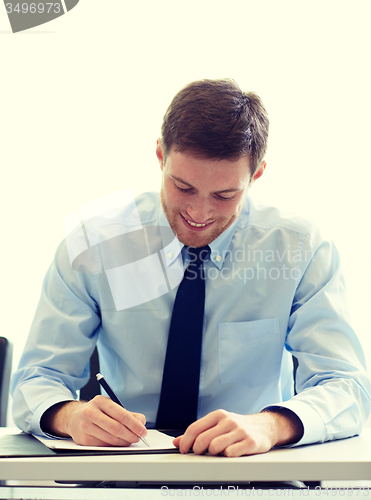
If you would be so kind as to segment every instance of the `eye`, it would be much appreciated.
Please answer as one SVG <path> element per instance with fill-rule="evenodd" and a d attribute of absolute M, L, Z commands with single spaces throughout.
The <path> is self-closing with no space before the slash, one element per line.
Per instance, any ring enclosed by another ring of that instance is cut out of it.
<path fill-rule="evenodd" d="M 180 192 L 187 193 L 193 190 L 191 189 L 193 188 L 180 188 L 180 187 L 175 185 L 175 186 Z"/>
<path fill-rule="evenodd" d="M 234 198 L 235 194 L 232 194 L 234 195 L 228 197 L 224 196 L 223 196 L 216 194 L 216 198 L 220 200 L 226 201 L 230 200 Z"/>

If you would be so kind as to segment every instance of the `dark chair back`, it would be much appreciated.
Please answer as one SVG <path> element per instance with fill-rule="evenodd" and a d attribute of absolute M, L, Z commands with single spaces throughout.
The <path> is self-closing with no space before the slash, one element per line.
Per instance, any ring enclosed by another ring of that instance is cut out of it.
<path fill-rule="evenodd" d="M 298 360 L 294 355 L 293 358 L 293 370 L 294 388 L 294 395 L 298 394 L 297 393 L 296 382 L 296 374 L 298 367 Z"/>
<path fill-rule="evenodd" d="M 100 371 L 99 365 L 99 361 L 97 348 L 96 347 L 90 359 L 90 378 L 88 382 L 80 391 L 80 400 L 84 401 L 88 401 L 92 399 L 97 395 L 101 394 L 100 387 L 99 383 L 96 378 L 96 374 Z"/>
<path fill-rule="evenodd" d="M 6 425 L 9 394 L 9 388 L 11 372 L 12 360 L 12 346 L 10 342 L 4 337 L 0 337 L 0 427 L 5 427 Z"/>

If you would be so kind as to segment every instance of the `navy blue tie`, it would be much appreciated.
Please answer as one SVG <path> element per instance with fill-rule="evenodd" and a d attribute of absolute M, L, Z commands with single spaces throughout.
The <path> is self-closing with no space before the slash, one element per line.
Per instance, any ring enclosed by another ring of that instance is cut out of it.
<path fill-rule="evenodd" d="M 211 248 L 206 246 L 198 248 L 186 247 L 191 260 L 186 270 L 182 281 L 179 286 L 174 304 L 169 333 L 163 376 L 159 407 L 156 424 L 156 429 L 175 429 L 184 430 L 197 419 L 197 410 L 199 385 L 202 339 L 205 297 L 205 281 L 203 263 L 208 257 Z"/>

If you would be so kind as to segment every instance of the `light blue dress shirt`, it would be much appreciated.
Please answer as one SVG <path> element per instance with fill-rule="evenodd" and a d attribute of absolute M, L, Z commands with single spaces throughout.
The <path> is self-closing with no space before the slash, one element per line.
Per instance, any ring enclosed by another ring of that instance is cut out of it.
<path fill-rule="evenodd" d="M 370 385 L 360 344 L 349 323 L 345 289 L 337 252 L 332 243 L 322 238 L 317 228 L 308 222 L 247 199 L 243 211 L 233 225 L 211 243 L 211 259 L 205 263 L 206 297 L 199 395 L 198 418 L 220 408 L 242 414 L 254 413 L 272 405 L 286 407 L 298 415 L 304 425 L 304 435 L 298 444 L 318 442 L 359 434 L 370 412 Z M 128 409 L 146 414 L 148 427 L 155 426 L 170 320 L 178 284 L 191 257 L 171 232 L 156 193 L 145 193 L 134 201 L 126 192 L 107 204 L 84 206 L 66 221 L 66 239 L 60 246 L 43 284 L 42 294 L 19 367 L 12 380 L 14 421 L 25 432 L 41 433 L 40 418 L 52 404 L 77 398 L 77 391 L 88 381 L 89 359 L 97 342 L 101 372 Z M 293 396 L 292 354 L 299 362 L 296 380 L 297 395 Z"/>

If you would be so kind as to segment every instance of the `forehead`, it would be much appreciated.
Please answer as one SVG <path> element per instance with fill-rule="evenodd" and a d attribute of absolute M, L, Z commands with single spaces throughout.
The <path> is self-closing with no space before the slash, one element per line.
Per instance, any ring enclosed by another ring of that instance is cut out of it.
<path fill-rule="evenodd" d="M 212 188 L 219 188 L 217 190 L 238 188 L 239 189 L 249 182 L 251 176 L 250 165 L 250 158 L 245 156 L 235 160 L 222 160 L 198 157 L 188 153 L 183 153 L 173 150 L 168 155 L 164 167 L 165 173 L 170 176 L 181 180 L 195 187 L 199 184 L 205 185 L 209 184 Z"/>

